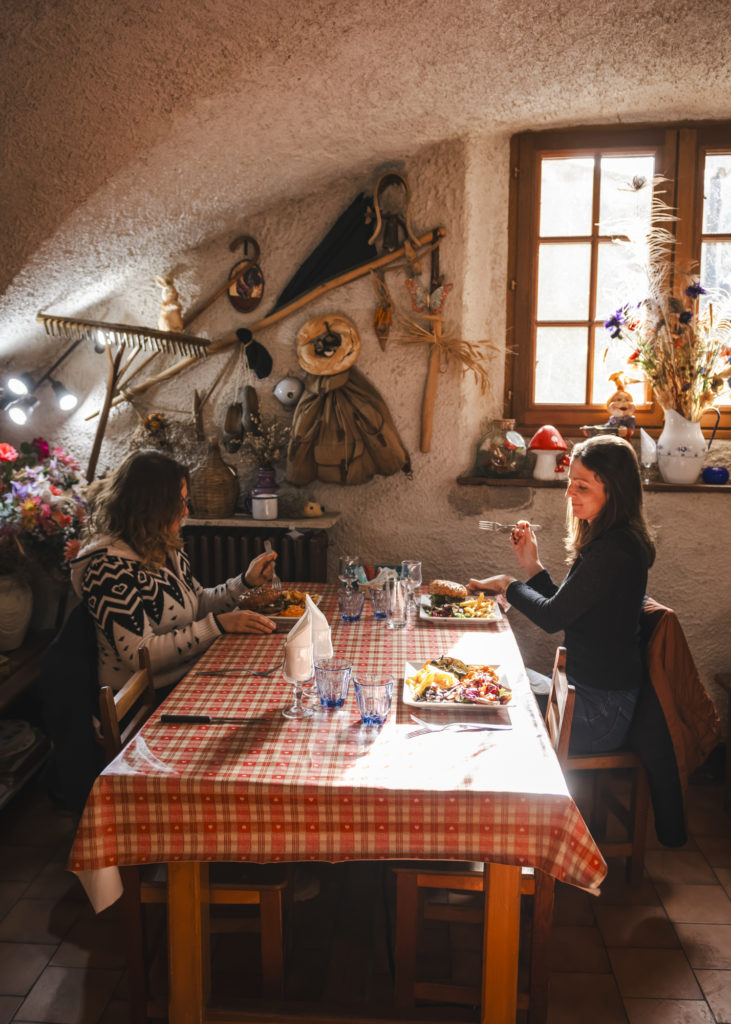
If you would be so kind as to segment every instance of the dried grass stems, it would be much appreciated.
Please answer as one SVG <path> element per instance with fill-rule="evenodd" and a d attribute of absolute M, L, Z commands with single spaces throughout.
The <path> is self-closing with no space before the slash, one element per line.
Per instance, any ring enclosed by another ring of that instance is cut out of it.
<path fill-rule="evenodd" d="M 275 418 L 269 419 L 259 414 L 252 414 L 251 418 L 253 427 L 244 434 L 240 450 L 243 455 L 248 456 L 259 466 L 266 467 L 272 467 L 285 456 L 291 432 L 291 426 Z"/>
<path fill-rule="evenodd" d="M 641 370 L 662 408 L 674 410 L 693 422 L 699 420 L 704 411 L 718 400 L 731 373 L 731 305 L 727 293 L 714 296 L 722 311 L 718 316 L 711 300 L 701 309 L 700 298 L 708 294 L 694 274 L 678 272 L 672 261 L 676 243 L 675 234 L 666 226 L 678 220 L 673 211 L 666 203 L 657 187 L 666 180 L 658 177 L 642 186 L 654 188 L 651 207 L 652 225 L 649 231 L 634 238 L 630 229 L 615 243 L 627 248 L 630 263 L 641 269 L 647 283 L 647 294 L 637 302 L 624 304 L 604 323 L 612 338 L 625 340 L 632 350 L 628 358 L 628 366 Z"/>
<path fill-rule="evenodd" d="M 471 342 L 442 333 L 443 317 L 437 314 L 423 314 L 423 318 L 429 322 L 428 327 L 410 317 L 399 315 L 398 322 L 405 331 L 396 339 L 402 344 L 427 344 L 436 345 L 445 364 L 455 363 L 459 365 L 463 372 L 471 372 L 480 388 L 481 393 L 485 393 L 489 380 L 486 363 L 488 351 L 497 352 L 497 347 L 487 339 Z"/>

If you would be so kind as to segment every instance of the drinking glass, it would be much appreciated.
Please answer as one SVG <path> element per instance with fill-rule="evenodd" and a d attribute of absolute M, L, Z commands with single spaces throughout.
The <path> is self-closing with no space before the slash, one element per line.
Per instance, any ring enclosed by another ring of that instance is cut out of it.
<path fill-rule="evenodd" d="M 404 558 L 401 564 L 401 580 L 406 580 L 406 587 L 408 591 L 408 603 L 418 610 L 419 604 L 418 591 L 422 584 L 422 562 L 414 562 Z"/>
<path fill-rule="evenodd" d="M 317 662 L 315 666 L 315 679 L 320 702 L 324 709 L 336 709 L 342 707 L 346 699 L 350 683 L 352 671 L 352 663 L 334 658 L 328 658 Z"/>
<path fill-rule="evenodd" d="M 385 586 L 379 587 L 370 586 L 369 591 L 370 599 L 374 616 L 377 619 L 386 619 L 388 610 L 388 593 Z"/>
<path fill-rule="evenodd" d="M 358 672 L 358 676 L 353 678 L 353 682 L 358 708 L 361 715 L 362 724 L 366 726 L 381 726 L 390 712 L 394 684 L 394 678 L 380 679 L 373 675 Z"/>
<path fill-rule="evenodd" d="M 361 568 L 361 560 L 359 556 L 342 555 L 339 559 L 339 566 L 338 577 L 343 583 L 348 584 L 359 580 Z"/>
<path fill-rule="evenodd" d="M 284 717 L 294 719 L 305 719 L 311 717 L 314 713 L 312 709 L 305 706 L 302 702 L 303 685 L 312 679 L 314 671 L 312 649 L 312 645 L 304 647 L 289 647 L 285 642 L 285 648 L 282 674 L 285 680 L 294 686 L 294 699 L 292 705 L 281 712 Z"/>
<path fill-rule="evenodd" d="M 395 629 L 404 628 L 407 624 L 408 600 L 407 582 L 401 579 L 391 578 L 386 581 L 386 590 L 388 602 L 386 628 Z"/>
<path fill-rule="evenodd" d="M 350 623 L 359 621 L 361 616 L 365 598 L 365 592 L 355 584 L 354 586 L 346 585 L 341 589 L 338 595 L 338 604 L 343 622 Z"/>

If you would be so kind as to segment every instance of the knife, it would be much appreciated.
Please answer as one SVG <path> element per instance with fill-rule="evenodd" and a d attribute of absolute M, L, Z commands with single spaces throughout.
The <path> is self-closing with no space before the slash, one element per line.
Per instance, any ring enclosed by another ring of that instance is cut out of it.
<path fill-rule="evenodd" d="M 163 724 L 261 724 L 267 723 L 268 719 L 257 717 L 229 717 L 202 715 L 182 714 L 162 714 L 159 721 Z"/>

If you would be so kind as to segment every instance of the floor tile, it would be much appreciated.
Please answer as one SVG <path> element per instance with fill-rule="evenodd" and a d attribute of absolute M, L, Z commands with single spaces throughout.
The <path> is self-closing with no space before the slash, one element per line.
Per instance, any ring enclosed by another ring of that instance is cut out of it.
<path fill-rule="evenodd" d="M 83 888 L 76 875 L 67 870 L 65 860 L 51 860 L 46 865 L 35 877 L 26 890 L 24 895 L 29 898 L 59 898 L 67 895 L 82 901 L 88 900 Z"/>
<path fill-rule="evenodd" d="M 50 966 L 45 969 L 16 1014 L 16 1020 L 39 1022 L 43 1024 L 97 1024 L 109 1001 L 113 991 L 119 980 L 120 972 L 112 970 L 84 970 Z"/>
<path fill-rule="evenodd" d="M 608 950 L 613 972 L 623 998 L 692 999 L 701 999 L 701 994 L 685 955 L 681 950 L 665 949 L 627 949 L 616 948 Z"/>
<path fill-rule="evenodd" d="M 731 925 L 676 924 L 676 929 L 679 939 L 693 969 L 718 969 L 731 970 Z"/>
<path fill-rule="evenodd" d="M 4 882 L 16 881 L 31 882 L 45 866 L 49 859 L 48 852 L 33 846 L 0 845 L 0 875 Z"/>
<path fill-rule="evenodd" d="M 4 917 L 10 911 L 19 898 L 24 894 L 27 887 L 27 882 L 6 882 L 0 882 L 0 922 Z"/>
<path fill-rule="evenodd" d="M 610 870 L 602 885 L 598 901 L 599 905 L 647 905 L 661 906 L 661 902 L 653 883 L 649 878 L 644 878 L 639 885 L 630 885 L 626 877 L 625 862 L 610 861 Z"/>
<path fill-rule="evenodd" d="M 130 1016 L 130 1007 L 128 1001 L 115 998 L 112 998 L 103 1013 L 98 1024 L 129 1024 Z"/>
<path fill-rule="evenodd" d="M 116 905 L 100 914 L 82 918 L 73 925 L 49 962 L 54 966 L 79 967 L 119 968 L 125 967 L 126 958 L 123 937 L 123 925 Z"/>
<path fill-rule="evenodd" d="M 610 967 L 605 948 L 599 930 L 595 927 L 559 926 L 554 925 L 551 936 L 551 945 L 549 953 L 549 966 L 552 971 L 610 974 Z"/>
<path fill-rule="evenodd" d="M 731 1020 L 731 971 L 723 970 L 697 970 L 696 975 L 705 996 L 718 1024 L 729 1024 Z"/>
<path fill-rule="evenodd" d="M 716 876 L 723 887 L 727 895 L 731 898 L 731 868 L 725 868 L 720 867 L 713 869 Z"/>
<path fill-rule="evenodd" d="M 626 1018 L 615 980 L 611 975 L 567 973 L 551 975 L 549 987 L 549 995 L 548 1024 L 585 1024 L 589 1021 L 593 1024 L 626 1024 Z"/>
<path fill-rule="evenodd" d="M 687 923 L 722 924 L 731 924 L 731 901 L 721 885 L 693 885 L 678 883 L 657 883 L 656 888 L 659 896 L 671 921 Z"/>
<path fill-rule="evenodd" d="M 675 930 L 661 907 L 633 906 L 597 906 L 594 911 L 597 923 L 605 944 L 609 947 L 677 948 L 679 944 Z"/>
<path fill-rule="evenodd" d="M 647 873 L 654 882 L 697 884 L 716 884 L 716 878 L 709 864 L 701 852 L 662 849 L 648 852 L 645 859 L 645 868 Z"/>
<path fill-rule="evenodd" d="M 56 950 L 56 945 L 0 942 L 0 994 L 4 995 L 26 996 Z"/>
<path fill-rule="evenodd" d="M 19 900 L 0 923 L 0 941 L 9 941 L 23 943 L 59 943 L 82 914 L 91 912 L 77 901 L 66 898 L 61 900 L 47 899 L 32 900 L 24 898 Z"/>
<path fill-rule="evenodd" d="M 696 841 L 699 848 L 713 868 L 720 867 L 731 868 L 731 837 L 703 836 L 699 836 Z"/>
<path fill-rule="evenodd" d="M 625 999 L 625 1006 L 630 1024 L 715 1024 L 714 1018 L 705 1001 L 641 999 Z"/>
<path fill-rule="evenodd" d="M 12 996 L 6 996 L 0 995 L 0 1024 L 9 1024 L 18 1008 L 22 1002 L 22 997 Z"/>

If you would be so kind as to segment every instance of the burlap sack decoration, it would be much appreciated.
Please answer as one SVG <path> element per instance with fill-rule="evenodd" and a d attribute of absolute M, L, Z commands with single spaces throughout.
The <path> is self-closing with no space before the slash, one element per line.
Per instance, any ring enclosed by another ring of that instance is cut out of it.
<path fill-rule="evenodd" d="M 304 392 L 295 412 L 287 457 L 287 478 L 290 483 L 300 486 L 317 479 L 324 482 L 351 485 L 365 483 L 375 475 L 391 475 L 399 471 L 411 473 L 409 457 L 399 437 L 389 412 L 380 394 L 354 367 L 340 374 L 328 376 L 307 375 Z"/>

